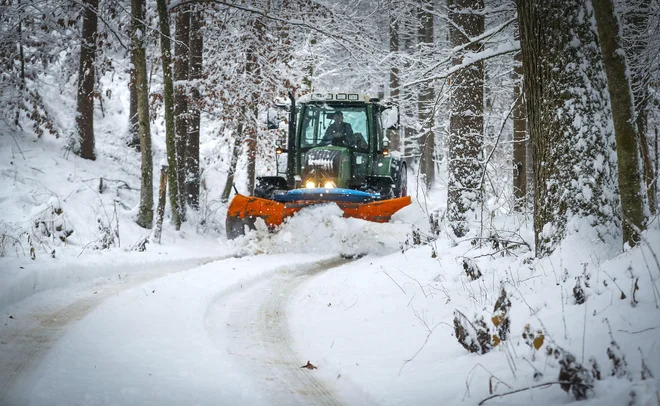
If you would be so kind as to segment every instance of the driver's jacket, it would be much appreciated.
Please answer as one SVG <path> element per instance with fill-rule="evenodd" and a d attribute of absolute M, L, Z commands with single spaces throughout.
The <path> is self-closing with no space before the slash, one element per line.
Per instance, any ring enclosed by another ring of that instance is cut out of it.
<path fill-rule="evenodd" d="M 349 123 L 343 122 L 341 124 L 334 122 L 327 129 L 323 138 L 324 141 L 330 142 L 334 139 L 341 138 L 349 142 L 353 142 L 353 131 L 351 126 Z"/>

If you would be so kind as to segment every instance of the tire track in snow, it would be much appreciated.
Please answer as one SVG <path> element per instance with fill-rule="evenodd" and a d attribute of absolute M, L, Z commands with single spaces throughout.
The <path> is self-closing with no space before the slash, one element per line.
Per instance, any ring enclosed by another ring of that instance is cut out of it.
<path fill-rule="evenodd" d="M 21 382 L 24 375 L 36 371 L 43 357 L 64 334 L 70 325 L 82 319 L 107 298 L 129 289 L 159 278 L 167 274 L 187 271 L 212 262 L 228 259 L 234 257 L 213 257 L 209 258 L 186 259 L 165 264 L 158 263 L 153 266 L 157 269 L 147 274 L 135 274 L 131 279 L 105 283 L 100 286 L 85 284 L 83 288 L 77 288 L 71 295 L 67 288 L 66 299 L 33 307 L 27 311 L 22 311 L 0 325 L 0 405 L 16 404 L 11 393 L 18 395 L 29 388 L 23 388 Z M 74 297 L 72 302 L 70 296 Z"/>
<path fill-rule="evenodd" d="M 341 257 L 313 264 L 297 266 L 292 269 L 279 271 L 271 278 L 263 280 L 219 298 L 209 309 L 206 322 L 208 331 L 218 346 L 225 346 L 237 365 L 253 378 L 259 387 L 265 387 L 270 403 L 275 404 L 336 405 L 342 404 L 333 390 L 315 377 L 315 371 L 301 368 L 308 360 L 299 358 L 291 348 L 292 339 L 289 332 L 286 307 L 291 295 L 303 282 L 320 273 L 342 265 L 350 261 Z"/>

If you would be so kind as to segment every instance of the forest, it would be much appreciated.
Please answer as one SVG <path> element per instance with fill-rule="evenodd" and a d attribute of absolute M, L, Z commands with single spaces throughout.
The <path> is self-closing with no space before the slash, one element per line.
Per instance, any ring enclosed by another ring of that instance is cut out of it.
<path fill-rule="evenodd" d="M 287 385 L 321 403 L 375 404 L 507 404 L 508 399 L 541 404 L 587 400 L 595 404 L 652 404 L 659 396 L 660 353 L 657 345 L 660 263 L 660 4 L 658 0 L 0 0 L 0 317 L 0 404 L 75 404 L 82 399 L 105 399 L 97 404 L 176 404 L 223 399 L 226 404 L 288 404 L 294 396 L 280 391 Z M 295 214 L 276 233 L 260 227 L 235 240 L 226 239 L 228 207 L 237 194 L 254 195 L 261 177 L 281 171 L 287 146 L 293 100 L 340 93 L 359 94 L 397 108 L 397 123 L 386 131 L 388 154 L 403 162 L 411 204 L 383 225 L 348 219 L 331 204 Z M 200 370 L 228 378 L 188 393 Z M 96 367 L 100 359 L 120 365 L 126 376 Z M 58 341 L 79 321 L 83 334 Z M 256 376 L 258 391 L 234 383 Z M 155 370 L 169 371 L 157 387 L 150 381 Z M 180 362 L 193 381 L 167 369 Z M 279 125 L 271 126 L 271 112 L 278 111 Z M 119 390 L 137 384 L 140 394 Z M 268 360 L 270 352 L 287 360 Z M 114 352 L 118 341 L 129 348 Z"/>
<path fill-rule="evenodd" d="M 119 85 L 129 87 L 125 132 L 114 135 L 141 154 L 140 209 L 135 222 L 147 230 L 155 226 L 154 177 L 160 169 L 154 162 L 153 137 L 165 139 L 169 212 L 173 226 L 178 229 L 188 210 L 198 210 L 204 165 L 200 157 L 200 133 L 210 122 L 229 149 L 229 156 L 204 158 L 229 162 L 221 201 L 229 200 L 236 170 L 242 171 L 240 190 L 253 191 L 257 173 L 272 170 L 275 145 L 282 141 L 282 132 L 267 130 L 261 117 L 274 101 L 292 91 L 297 97 L 317 91 L 356 91 L 395 101 L 400 107 L 401 127 L 389 134 L 392 152 L 404 157 L 416 180 L 416 196 L 436 187 L 446 189 L 446 210 L 441 215 L 454 236 L 462 237 L 497 211 L 527 213 L 533 217 L 536 256 L 550 254 L 566 234 L 584 224 L 604 240 L 620 238 L 631 247 L 639 242 L 639 234 L 657 213 L 658 155 L 658 8 L 655 1 L 634 0 L 554 1 L 549 2 L 464 0 L 450 1 L 352 1 L 330 2 L 303 0 L 223 1 L 13 0 L 4 0 L 1 7 L 2 121 L 10 130 L 36 137 L 60 137 L 66 150 L 93 161 L 98 153 L 94 122 Z M 75 123 L 58 118 L 41 82 L 46 77 L 76 101 Z"/>

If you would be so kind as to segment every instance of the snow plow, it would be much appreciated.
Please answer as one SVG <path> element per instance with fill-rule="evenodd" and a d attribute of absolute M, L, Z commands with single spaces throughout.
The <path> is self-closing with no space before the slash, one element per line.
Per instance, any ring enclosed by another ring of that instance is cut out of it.
<path fill-rule="evenodd" d="M 407 193 L 407 172 L 405 162 L 388 151 L 389 141 L 385 134 L 386 130 L 398 127 L 399 118 L 396 106 L 354 93 L 314 93 L 297 102 L 290 93 L 289 103 L 280 107 L 289 110 L 287 149 L 278 147 L 276 151 L 277 173 L 273 176 L 258 177 L 252 197 L 237 193 L 229 205 L 226 222 L 227 239 L 233 239 L 245 234 L 246 228 L 253 229 L 258 218 L 263 219 L 270 230 L 274 230 L 288 218 L 306 206 L 335 203 L 343 212 L 343 216 L 383 223 L 389 221 L 394 213 L 412 202 Z M 280 173 L 279 159 L 286 153 L 286 169 Z M 269 119 L 269 129 L 279 128 L 279 121 Z"/>

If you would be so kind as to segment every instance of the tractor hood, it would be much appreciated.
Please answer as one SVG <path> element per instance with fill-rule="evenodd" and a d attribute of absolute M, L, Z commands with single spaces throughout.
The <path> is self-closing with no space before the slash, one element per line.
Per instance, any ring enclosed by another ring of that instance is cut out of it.
<path fill-rule="evenodd" d="M 311 149 L 305 153 L 302 162 L 302 175 L 303 185 L 309 187 L 347 187 L 351 176 L 350 166 L 351 158 L 351 153 L 348 148 L 335 146 L 325 146 Z M 327 186 L 331 182 L 333 186 Z"/>

